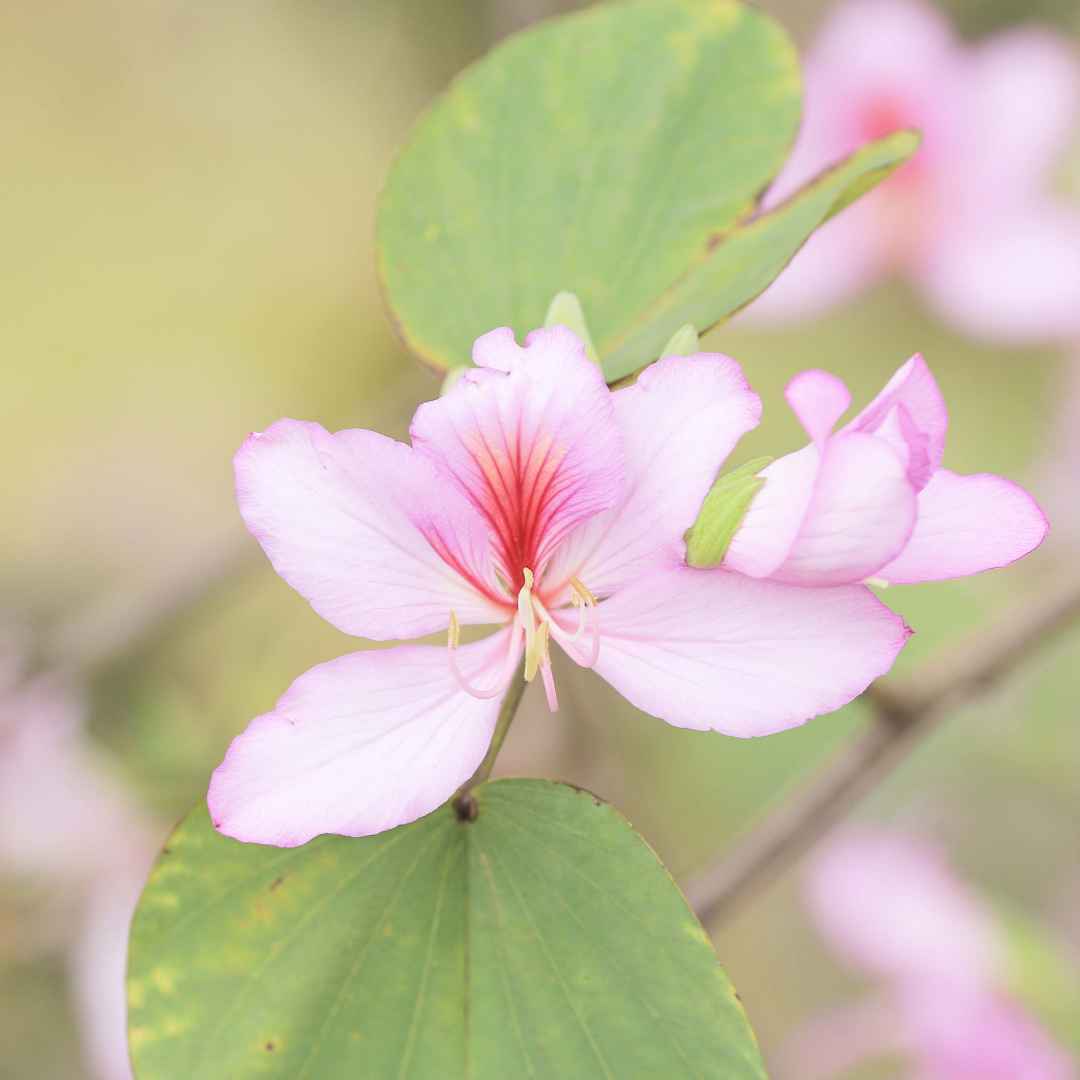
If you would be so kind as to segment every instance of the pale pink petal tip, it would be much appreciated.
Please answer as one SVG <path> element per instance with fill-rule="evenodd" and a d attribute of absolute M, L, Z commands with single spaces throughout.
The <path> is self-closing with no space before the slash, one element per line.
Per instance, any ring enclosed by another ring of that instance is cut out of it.
<path fill-rule="evenodd" d="M 785 398 L 807 433 L 816 442 L 821 442 L 828 437 L 836 423 L 850 405 L 851 397 L 846 385 L 837 377 L 825 371 L 813 369 L 802 372 L 793 378 L 785 390 Z"/>
<path fill-rule="evenodd" d="M 695 570 L 683 566 L 647 574 L 600 605 L 601 650 L 595 670 L 635 706 L 676 726 L 717 731 L 739 737 L 763 736 L 790 728 L 846 704 L 889 669 L 910 633 L 900 616 L 888 610 L 863 586 L 809 589 L 756 580 L 725 570 Z"/>
<path fill-rule="evenodd" d="M 510 327 L 502 327 L 493 330 L 476 339 L 473 346 L 472 355 L 473 363 L 478 367 L 489 368 L 508 372 L 512 364 L 521 357 L 524 351 L 516 342 L 514 332 Z"/>
<path fill-rule="evenodd" d="M 1004 943 L 997 923 L 987 906 L 954 875 L 941 852 L 930 844 L 899 834 L 867 829 L 848 833 L 828 843 L 812 861 L 805 878 L 806 896 L 814 923 L 833 949 L 855 970 L 878 977 L 921 979 L 957 988 L 991 989 L 1002 964 Z"/>
<path fill-rule="evenodd" d="M 445 484 L 433 464 L 412 448 L 369 430 L 350 429 L 331 434 L 317 424 L 284 419 L 247 439 L 234 456 L 238 505 L 248 529 L 263 547 L 277 572 L 325 618 L 344 632 L 374 639 L 406 639 L 445 629 L 450 609 L 456 611 L 462 624 L 499 622 L 498 592 L 487 534 L 482 519 L 459 492 Z"/>
<path fill-rule="evenodd" d="M 1050 526 L 1031 494 L 1009 480 L 988 474 L 961 476 L 945 469 L 938 469 L 918 497 L 918 516 L 912 536 L 902 553 L 874 575 L 895 585 L 961 577 L 1004 566 L 1030 553 L 1043 542 Z"/>
<path fill-rule="evenodd" d="M 238 840 L 287 847 L 299 846 L 323 832 L 355 836 L 375 834 L 424 816 L 445 802 L 479 765 L 489 744 L 502 695 L 481 700 L 462 692 L 450 669 L 445 647 L 403 644 L 390 649 L 351 654 L 313 668 L 295 681 L 272 713 L 257 717 L 234 741 L 211 781 L 207 803 L 217 830 Z M 457 648 L 456 659 L 464 676 L 475 686 L 490 687 L 502 676 L 511 642 L 510 632 L 505 629 L 484 640 Z"/>

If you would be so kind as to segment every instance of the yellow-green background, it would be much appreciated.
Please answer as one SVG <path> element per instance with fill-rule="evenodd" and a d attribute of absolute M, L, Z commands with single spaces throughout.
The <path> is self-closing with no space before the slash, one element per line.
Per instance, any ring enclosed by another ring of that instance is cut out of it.
<path fill-rule="evenodd" d="M 413 409 L 438 388 L 396 345 L 379 307 L 371 234 L 378 189 L 393 152 L 421 108 L 458 69 L 510 28 L 571 5 L 518 0 L 12 0 L 0 10 L 0 611 L 45 633 L 111 597 L 139 597 L 215 564 L 234 566 L 226 581 L 100 674 L 91 730 L 121 761 L 128 779 L 165 828 L 200 797 L 229 740 L 309 666 L 358 646 L 317 618 L 274 574 L 243 530 L 234 506 L 230 455 L 246 435 L 283 415 L 404 435 Z M 1044 922 L 1080 953 L 1079 633 L 1059 642 L 994 699 L 971 706 L 933 737 L 859 812 L 931 831 L 952 845 L 958 865 L 978 884 Z M 775 332 L 720 328 L 705 343 L 740 360 L 765 402 L 765 423 L 736 452 L 737 459 L 794 449 L 800 436 L 780 396 L 785 380 L 806 366 L 823 366 L 847 379 L 856 401 L 865 401 L 912 351 L 922 350 L 942 383 L 953 418 L 945 464 L 959 471 L 1003 472 L 1053 503 L 1051 435 L 1065 380 L 1066 351 L 996 349 L 959 338 L 932 321 L 903 282 L 890 282 L 814 326 Z M 560 669 L 560 714 L 527 701 L 499 766 L 582 782 L 615 802 L 679 876 L 688 874 L 860 721 L 858 704 L 793 732 L 750 743 L 673 729 L 635 712 L 596 679 Z M 800 1018 L 853 987 L 806 926 L 791 875 L 715 938 L 766 1049 Z M 59 951 L 29 954 L 19 941 L 19 890 L 0 889 L 0 1079 L 77 1080 L 81 1073 Z M 905 669 L 981 628 L 1076 560 L 1080 539 L 1063 528 L 1053 544 L 1015 568 L 965 581 L 890 590 L 887 599 L 917 631 L 897 668 Z M 953 0 L 950 11 L 969 38 L 1034 17 L 1080 35 L 1076 0 Z M 826 5 L 817 0 L 765 1 L 805 44 Z M 1056 1018 L 1076 1045 L 1080 1015 Z"/>

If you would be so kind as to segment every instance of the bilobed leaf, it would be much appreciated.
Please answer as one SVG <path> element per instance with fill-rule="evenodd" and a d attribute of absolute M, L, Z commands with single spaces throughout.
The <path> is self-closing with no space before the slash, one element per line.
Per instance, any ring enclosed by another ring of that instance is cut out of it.
<path fill-rule="evenodd" d="M 695 523 L 685 534 L 687 548 L 685 560 L 688 566 L 699 569 L 712 569 L 719 566 L 733 537 L 740 527 L 753 499 L 767 481 L 756 475 L 772 461 L 772 457 L 761 457 L 748 462 L 732 472 L 717 478 L 705 499 Z"/>
<path fill-rule="evenodd" d="M 512 1078 L 639 1080 L 763 1080 L 763 1065 L 742 1008 L 702 929 L 652 851 L 610 806 L 584 792 L 548 780 L 493 781 L 475 790 L 479 814 L 470 824 L 445 807 L 415 823 L 368 838 L 321 837 L 296 850 L 244 845 L 217 834 L 202 807 L 181 824 L 166 845 L 138 907 L 132 931 L 129 982 L 131 1047 L 138 1080 L 363 1077 L 368 1080 L 505 1080 Z"/>
<path fill-rule="evenodd" d="M 708 250 L 711 242 L 754 211 L 761 193 L 779 170 L 794 139 L 800 107 L 799 73 L 794 45 L 770 16 L 734 0 L 625 0 L 547 21 L 508 39 L 463 73 L 426 113 L 392 167 L 378 212 L 378 263 L 390 312 L 404 340 L 419 357 L 439 371 L 469 361 L 473 339 L 497 326 L 511 325 L 519 336 L 543 324 L 549 301 L 563 289 L 578 296 L 601 356 Z"/>
<path fill-rule="evenodd" d="M 603 369 L 609 382 L 623 378 L 656 359 L 665 340 L 681 325 L 690 322 L 702 332 L 733 314 L 759 295 L 777 276 L 816 228 L 893 172 L 917 150 L 921 135 L 906 129 L 870 143 L 824 173 L 769 212 L 714 236 L 711 251 L 694 265 L 619 337 L 603 339 L 599 344 Z"/>

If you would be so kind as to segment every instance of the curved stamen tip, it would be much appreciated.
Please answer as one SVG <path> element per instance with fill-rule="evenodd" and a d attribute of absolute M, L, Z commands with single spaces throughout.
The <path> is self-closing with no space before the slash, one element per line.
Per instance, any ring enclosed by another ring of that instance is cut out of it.
<path fill-rule="evenodd" d="M 516 622 L 512 625 L 509 637 L 508 652 L 501 672 L 494 686 L 489 689 L 482 689 L 472 686 L 464 676 L 458 667 L 455 655 L 459 642 L 460 632 L 459 622 L 455 613 L 451 610 L 447 644 L 447 655 L 452 675 L 460 687 L 472 697 L 483 700 L 492 698 L 504 693 L 512 680 L 520 656 L 521 640 L 521 627 Z"/>
<path fill-rule="evenodd" d="M 574 607 L 579 607 L 582 601 L 587 603 L 594 608 L 598 605 L 595 597 L 587 587 L 575 576 L 571 576 L 569 580 L 573 590 L 571 600 Z"/>

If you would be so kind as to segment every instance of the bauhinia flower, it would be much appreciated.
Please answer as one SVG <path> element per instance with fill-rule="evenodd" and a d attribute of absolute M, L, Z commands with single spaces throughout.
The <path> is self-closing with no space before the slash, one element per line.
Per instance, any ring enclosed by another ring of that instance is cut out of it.
<path fill-rule="evenodd" d="M 742 318 L 756 323 L 814 316 L 894 271 L 907 274 L 939 315 L 968 334 L 1004 341 L 1074 341 L 1080 334 L 1080 202 L 1057 193 L 1054 175 L 1072 145 L 1080 115 L 1080 59 L 1073 41 L 1042 28 L 1011 28 L 973 46 L 960 42 L 940 12 L 920 0 L 849 0 L 834 7 L 804 62 L 805 114 L 796 149 L 765 200 L 775 206 L 818 172 L 868 141 L 909 125 L 921 129 L 925 137 L 920 151 L 894 175 L 816 232 L 777 280 Z"/>
<path fill-rule="evenodd" d="M 835 1080 L 872 1059 L 903 1057 L 915 1068 L 909 1075 L 925 1080 L 1076 1080 L 1076 1062 L 1034 1015 L 1008 992 L 1008 942 L 1003 924 L 991 907 L 952 870 L 942 852 L 922 840 L 897 833 L 864 829 L 833 839 L 812 862 L 804 880 L 808 911 L 818 932 L 847 967 L 877 984 L 877 994 L 813 1016 L 783 1044 L 770 1072 L 778 1080 Z"/>
<path fill-rule="evenodd" d="M 242 840 L 292 847 L 324 832 L 366 836 L 417 818 L 440 806 L 476 770 L 489 745 L 502 699 L 523 656 L 527 677 L 542 680 L 551 709 L 558 707 L 550 657 L 556 643 L 572 661 L 595 670 L 636 706 L 675 725 L 747 737 L 774 733 L 845 704 L 889 668 L 910 631 L 862 585 L 814 591 L 749 578 L 722 568 L 704 571 L 686 567 L 684 536 L 722 464 L 742 434 L 757 424 L 761 406 L 735 362 L 720 355 L 669 356 L 647 369 L 635 384 L 612 394 L 573 333 L 559 326 L 531 333 L 523 349 L 505 327 L 477 339 L 471 368 L 443 398 L 419 406 L 411 428 L 412 447 L 362 429 L 329 434 L 317 424 L 283 420 L 248 438 L 235 457 L 241 514 L 279 572 L 322 616 L 347 633 L 381 641 L 445 633 L 447 645 L 413 644 L 358 652 L 318 666 L 296 680 L 271 713 L 258 717 L 236 738 L 211 782 L 208 803 L 217 828 Z M 502 627 L 482 640 L 462 644 L 458 629 L 470 623 Z"/>
<path fill-rule="evenodd" d="M 1036 548 L 1047 534 L 1046 518 L 1030 495 L 1011 481 L 988 474 L 962 476 L 941 467 L 948 419 L 941 393 L 923 358 L 917 355 L 901 367 L 880 393 L 862 412 L 834 434 L 833 427 L 851 403 L 845 383 L 824 371 L 810 370 L 793 378 L 784 396 L 812 441 L 805 448 L 775 460 L 757 474 L 765 480 L 723 557 L 723 565 L 747 575 L 806 586 L 833 586 L 870 579 L 879 584 L 915 583 L 963 576 L 1006 565 Z"/>

